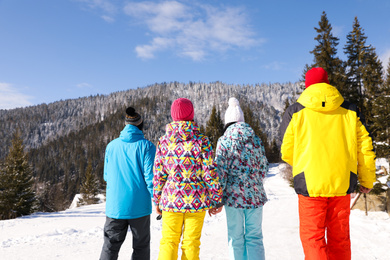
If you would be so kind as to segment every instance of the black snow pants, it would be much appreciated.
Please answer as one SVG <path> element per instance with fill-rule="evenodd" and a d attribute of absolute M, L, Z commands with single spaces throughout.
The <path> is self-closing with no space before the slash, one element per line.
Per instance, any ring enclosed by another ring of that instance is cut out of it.
<path fill-rule="evenodd" d="M 129 225 L 132 233 L 133 239 L 132 243 L 133 251 L 131 259 L 134 260 L 150 260 L 150 215 L 135 219 L 114 219 L 107 217 L 104 228 L 104 242 L 100 257 L 100 260 L 114 260 L 118 259 L 119 251 L 126 237 Z"/>

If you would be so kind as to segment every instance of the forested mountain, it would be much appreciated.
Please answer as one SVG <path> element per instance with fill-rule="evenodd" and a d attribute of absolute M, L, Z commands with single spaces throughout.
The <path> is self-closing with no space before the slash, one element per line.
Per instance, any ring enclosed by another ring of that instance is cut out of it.
<path fill-rule="evenodd" d="M 124 106 L 134 105 L 138 100 L 146 97 L 152 100 L 150 106 L 155 107 L 155 115 L 144 115 L 158 121 L 163 109 L 169 108 L 172 101 L 179 97 L 187 97 L 193 102 L 195 110 L 195 119 L 200 125 L 204 125 L 208 119 L 214 104 L 220 109 L 222 116 L 228 100 L 231 95 L 254 104 L 254 113 L 259 116 L 265 132 L 272 138 L 276 136 L 279 122 L 280 113 L 283 109 L 286 98 L 291 98 L 293 93 L 299 92 L 299 84 L 289 83 L 285 84 L 257 85 L 228 85 L 220 82 L 212 83 L 192 83 L 186 84 L 175 82 L 151 85 L 147 87 L 118 92 L 107 95 L 100 95 L 62 101 L 23 108 L 7 110 L 0 110 L 0 121 L 2 126 L 0 130 L 0 140 L 2 144 L 0 148 L 0 159 L 5 157 L 11 142 L 11 136 L 16 129 L 20 129 L 26 149 L 39 147 L 47 142 L 83 129 L 89 125 L 101 122 Z M 159 128 L 151 126 L 151 130 L 157 133 Z M 157 136 L 151 133 L 150 139 L 157 140 Z"/>
<path fill-rule="evenodd" d="M 293 99 L 295 94 L 299 92 L 301 87 L 299 83 L 248 85 L 230 85 L 219 82 L 211 83 L 183 83 L 173 82 L 152 85 L 146 87 L 113 93 L 109 95 L 100 95 L 62 101 L 23 108 L 8 110 L 0 110 L 0 140 L 2 144 L 0 152 L 0 160 L 8 154 L 13 132 L 19 129 L 33 169 L 41 210 L 59 210 L 67 207 L 74 195 L 78 192 L 88 164 L 92 165 L 93 172 L 98 178 L 103 189 L 103 161 L 105 148 L 109 141 L 117 137 L 124 126 L 124 116 L 126 107 L 133 106 L 145 119 L 144 131 L 145 137 L 155 143 L 165 130 L 165 125 L 171 121 L 170 112 L 171 103 L 177 98 L 182 97 L 190 99 L 193 103 L 195 111 L 195 120 L 199 125 L 204 127 L 210 116 L 213 105 L 217 108 L 223 117 L 230 97 L 235 97 L 250 107 L 255 117 L 259 119 L 262 130 L 268 137 L 269 142 L 277 138 L 278 130 L 286 99 Z"/>

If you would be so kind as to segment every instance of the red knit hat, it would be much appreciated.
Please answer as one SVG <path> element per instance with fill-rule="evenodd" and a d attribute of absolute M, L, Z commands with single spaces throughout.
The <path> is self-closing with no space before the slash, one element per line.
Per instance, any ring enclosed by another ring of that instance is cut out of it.
<path fill-rule="evenodd" d="M 325 83 L 329 84 L 328 75 L 326 71 L 322 68 L 320 67 L 316 67 L 314 68 L 313 68 L 308 71 L 307 72 L 305 78 L 305 86 L 306 88 L 313 84 L 321 83 Z"/>
<path fill-rule="evenodd" d="M 171 116 L 174 122 L 175 121 L 192 121 L 194 117 L 194 111 L 192 102 L 188 99 L 184 98 L 180 98 L 175 100 L 172 104 L 171 109 Z"/>

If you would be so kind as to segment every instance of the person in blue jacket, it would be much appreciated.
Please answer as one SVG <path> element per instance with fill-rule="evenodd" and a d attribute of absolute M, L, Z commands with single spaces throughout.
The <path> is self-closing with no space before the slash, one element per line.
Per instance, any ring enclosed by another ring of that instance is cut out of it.
<path fill-rule="evenodd" d="M 104 242 L 100 258 L 101 260 L 114 259 L 118 258 L 119 251 L 125 239 L 129 226 L 132 233 L 133 239 L 132 248 L 133 246 L 132 260 L 143 259 L 141 260 L 150 259 L 150 215 L 152 212 L 153 180 L 153 166 L 156 149 L 153 143 L 145 139 L 142 131 L 143 127 L 143 119 L 140 114 L 136 113 L 134 108 L 128 107 L 126 110 L 125 127 L 121 132 L 120 137 L 115 139 L 108 144 L 105 151 L 104 172 L 104 179 L 107 183 L 106 192 L 106 220 L 104 228 Z"/>

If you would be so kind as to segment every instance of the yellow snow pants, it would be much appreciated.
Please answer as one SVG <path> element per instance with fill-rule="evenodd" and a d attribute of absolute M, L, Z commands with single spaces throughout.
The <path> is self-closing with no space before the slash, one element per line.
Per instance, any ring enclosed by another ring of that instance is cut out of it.
<path fill-rule="evenodd" d="M 199 260 L 200 240 L 202 230 L 206 211 L 197 213 L 184 213 L 163 211 L 162 214 L 162 237 L 160 243 L 159 260 L 176 260 L 178 257 L 178 248 L 181 236 L 183 234 L 182 244 L 181 248 L 182 252 L 181 260 Z"/>

